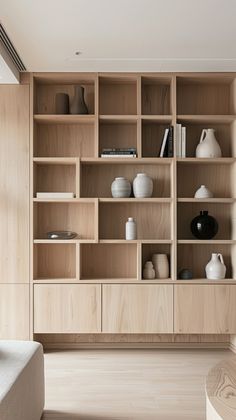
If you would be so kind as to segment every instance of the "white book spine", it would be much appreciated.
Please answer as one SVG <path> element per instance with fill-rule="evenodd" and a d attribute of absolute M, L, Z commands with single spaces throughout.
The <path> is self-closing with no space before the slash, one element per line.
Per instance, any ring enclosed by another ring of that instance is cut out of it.
<path fill-rule="evenodd" d="M 119 154 L 118 155 L 110 154 L 112 155 L 105 154 L 101 154 L 101 158 L 136 158 L 137 156 L 138 155 L 131 154 L 127 154 L 123 155 Z"/>
<path fill-rule="evenodd" d="M 182 137 L 181 135 L 182 139 L 182 157 L 185 158 L 186 156 L 186 127 L 182 127 L 181 131 Z"/>
<path fill-rule="evenodd" d="M 177 157 L 181 157 L 182 156 L 182 152 L 181 148 L 182 149 L 181 145 L 182 141 L 181 139 L 182 135 L 181 135 L 182 133 L 181 126 L 182 128 L 181 124 L 176 124 L 176 155 Z"/>
<path fill-rule="evenodd" d="M 165 148 L 169 132 L 169 128 L 166 128 L 164 134 L 162 144 L 160 153 L 160 157 L 163 157 L 164 155 Z"/>

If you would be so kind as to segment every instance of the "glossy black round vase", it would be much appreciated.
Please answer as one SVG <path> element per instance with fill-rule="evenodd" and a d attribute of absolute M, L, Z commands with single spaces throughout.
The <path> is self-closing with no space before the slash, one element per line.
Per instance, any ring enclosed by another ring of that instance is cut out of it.
<path fill-rule="evenodd" d="M 217 234 L 218 230 L 218 224 L 214 217 L 208 215 L 208 211 L 200 211 L 200 215 L 194 218 L 191 223 L 191 230 L 193 235 L 198 239 L 210 239 L 214 237 Z"/>

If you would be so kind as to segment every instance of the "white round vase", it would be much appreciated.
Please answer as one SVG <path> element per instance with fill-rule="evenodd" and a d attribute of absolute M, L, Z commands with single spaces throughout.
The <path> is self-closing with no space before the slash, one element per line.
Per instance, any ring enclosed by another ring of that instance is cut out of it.
<path fill-rule="evenodd" d="M 138 173 L 133 182 L 133 191 L 135 198 L 148 198 L 152 196 L 153 188 L 153 182 L 152 180 L 147 174 L 143 173 Z"/>
<path fill-rule="evenodd" d="M 122 177 L 117 177 L 112 183 L 111 187 L 112 197 L 115 198 L 125 198 L 130 197 L 131 191 L 131 185 L 129 181 L 126 178 Z"/>
<path fill-rule="evenodd" d="M 213 193 L 204 185 L 201 185 L 199 189 L 195 192 L 195 196 L 193 197 L 200 199 L 208 198 L 212 198 L 213 197 Z"/>
<path fill-rule="evenodd" d="M 206 269 L 206 273 L 207 279 L 217 280 L 224 279 L 225 277 L 226 272 L 226 268 L 222 255 L 223 254 L 213 253 L 211 259 L 206 266 L 205 271 Z"/>

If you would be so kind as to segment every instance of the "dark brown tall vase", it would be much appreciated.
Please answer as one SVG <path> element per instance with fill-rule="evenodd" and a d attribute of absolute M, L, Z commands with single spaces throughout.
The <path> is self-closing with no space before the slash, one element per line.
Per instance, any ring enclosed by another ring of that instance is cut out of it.
<path fill-rule="evenodd" d="M 84 95 L 84 88 L 81 86 L 75 86 L 75 93 L 70 105 L 70 114 L 88 114 L 88 110 L 87 106 L 85 102 Z"/>

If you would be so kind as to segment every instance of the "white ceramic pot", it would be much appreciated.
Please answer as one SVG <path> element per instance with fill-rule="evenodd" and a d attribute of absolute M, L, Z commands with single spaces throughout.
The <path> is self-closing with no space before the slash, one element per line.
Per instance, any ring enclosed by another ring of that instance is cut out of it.
<path fill-rule="evenodd" d="M 169 265 L 168 258 L 166 254 L 153 254 L 152 258 L 152 262 L 154 266 L 155 273 L 155 277 L 161 279 L 165 279 L 169 277 Z"/>
<path fill-rule="evenodd" d="M 203 129 L 202 132 L 201 136 L 200 141 L 196 149 L 196 157 L 199 158 L 218 158 L 222 156 L 221 150 L 219 145 L 215 137 L 215 130 L 213 129 Z"/>
<path fill-rule="evenodd" d="M 137 198 L 147 198 L 152 196 L 153 188 L 153 182 L 152 180 L 147 174 L 143 173 L 138 173 L 133 182 L 133 188 L 134 196 Z"/>
<path fill-rule="evenodd" d="M 136 240 L 137 238 L 137 236 L 136 223 L 132 217 L 129 217 L 127 223 L 126 221 L 125 234 L 126 240 Z"/>
<path fill-rule="evenodd" d="M 130 197 L 131 191 L 131 185 L 129 181 L 126 178 L 122 177 L 117 177 L 112 183 L 111 187 L 112 197 L 117 198 L 123 198 Z"/>
<path fill-rule="evenodd" d="M 151 261 L 147 261 L 144 267 L 143 272 L 143 279 L 154 279 L 155 277 L 155 271 L 153 267 L 153 263 Z"/>
<path fill-rule="evenodd" d="M 212 253 L 212 255 L 211 259 L 206 266 L 205 271 L 206 269 L 206 273 L 207 279 L 213 279 L 211 280 L 218 279 L 224 279 L 225 277 L 226 271 L 226 267 L 223 259 L 222 254 Z"/>
<path fill-rule="evenodd" d="M 199 189 L 195 192 L 195 196 L 194 197 L 199 199 L 204 198 L 202 199 L 207 198 L 211 198 L 213 197 L 213 193 L 204 185 L 201 185 Z"/>

